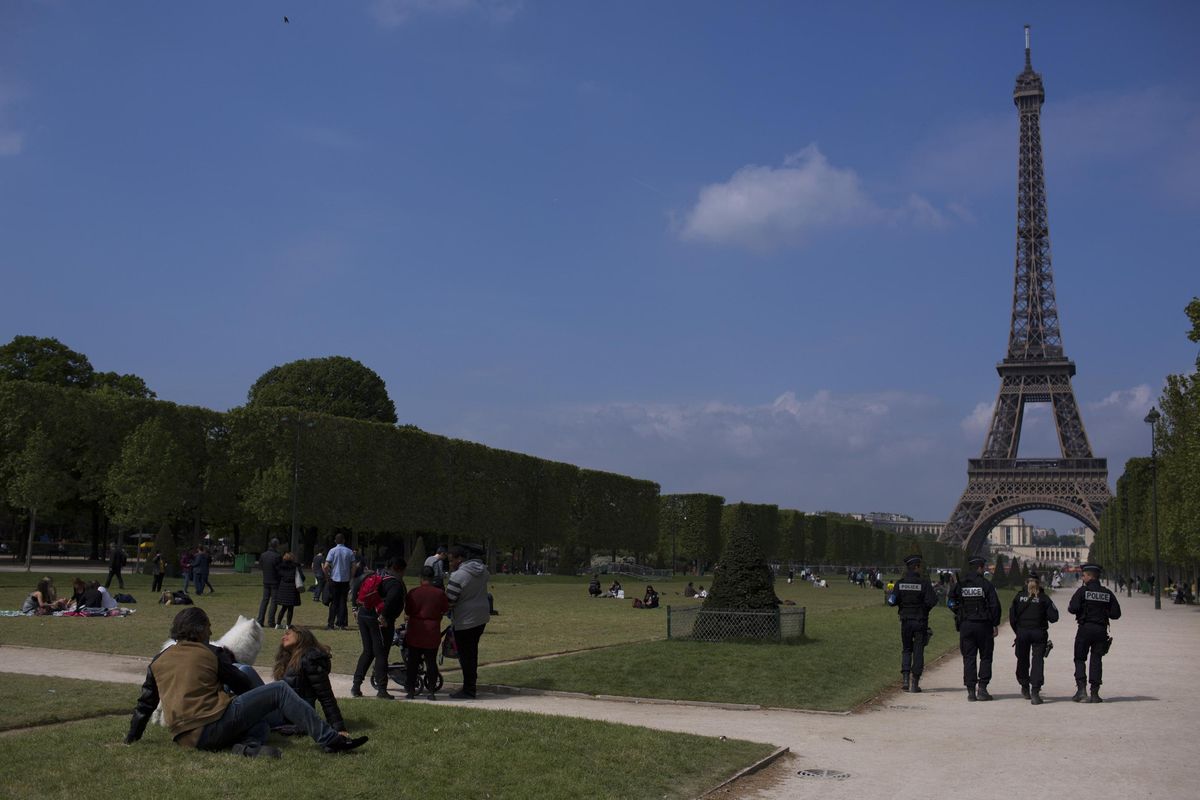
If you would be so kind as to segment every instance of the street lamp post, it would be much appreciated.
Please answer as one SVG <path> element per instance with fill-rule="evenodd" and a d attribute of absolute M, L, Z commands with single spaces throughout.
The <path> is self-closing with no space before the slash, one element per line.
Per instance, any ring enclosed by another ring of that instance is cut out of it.
<path fill-rule="evenodd" d="M 1155 609 L 1161 609 L 1161 570 L 1158 527 L 1157 480 L 1157 452 L 1156 439 L 1157 425 L 1161 417 L 1160 412 L 1152 406 L 1144 421 L 1151 427 L 1152 503 L 1152 528 L 1153 540 L 1154 572 L 1152 588 L 1154 592 L 1154 603 Z"/>
<path fill-rule="evenodd" d="M 1127 594 L 1128 599 L 1132 597 L 1132 581 L 1133 577 L 1131 555 L 1130 535 L 1128 519 L 1128 495 L 1126 491 L 1122 493 L 1122 513 L 1121 517 L 1125 538 L 1125 571 Z"/>

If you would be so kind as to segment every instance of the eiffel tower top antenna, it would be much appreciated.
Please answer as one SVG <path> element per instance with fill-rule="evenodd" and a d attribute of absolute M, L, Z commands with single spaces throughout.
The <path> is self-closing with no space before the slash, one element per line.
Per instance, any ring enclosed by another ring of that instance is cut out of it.
<path fill-rule="evenodd" d="M 1031 53 L 1030 36 L 1031 26 L 1027 23 L 1024 27 L 1025 47 L 1025 65 L 1027 70 L 1032 70 L 1031 63 Z"/>

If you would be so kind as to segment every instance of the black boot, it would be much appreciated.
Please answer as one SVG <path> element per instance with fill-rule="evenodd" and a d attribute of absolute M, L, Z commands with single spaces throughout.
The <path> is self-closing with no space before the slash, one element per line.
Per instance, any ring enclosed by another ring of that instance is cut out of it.
<path fill-rule="evenodd" d="M 361 698 L 363 695 L 361 688 L 361 680 L 356 680 L 352 685 L 350 693 L 352 697 Z"/>
<path fill-rule="evenodd" d="M 1043 701 L 1040 695 L 1040 687 L 1033 687 L 1030 691 L 1030 697 L 1032 705 L 1039 705 L 1043 703 Z"/>
<path fill-rule="evenodd" d="M 976 691 L 974 686 L 966 686 L 967 693 L 967 697 L 968 701 L 974 702 L 977 700 Z"/>
<path fill-rule="evenodd" d="M 1099 695 L 1099 686 L 1094 684 L 1091 687 L 1091 693 L 1089 697 L 1085 698 L 1082 702 L 1089 703 L 1102 703 L 1103 699 Z"/>
<path fill-rule="evenodd" d="M 915 693 L 921 693 L 922 691 L 919 684 L 920 680 L 920 674 L 914 674 L 911 679 L 910 692 Z"/>
<path fill-rule="evenodd" d="M 901 687 L 902 691 L 908 692 L 910 689 L 910 672 L 902 672 L 902 683 Z"/>
<path fill-rule="evenodd" d="M 1086 681 L 1077 679 L 1076 682 L 1077 686 L 1077 690 L 1075 694 L 1071 699 L 1075 702 L 1082 702 L 1087 696 L 1087 686 Z"/>
<path fill-rule="evenodd" d="M 1021 684 L 1021 694 L 1024 699 L 1031 699 L 1031 692 L 1029 684 Z"/>
<path fill-rule="evenodd" d="M 993 698 L 987 690 L 987 683 L 979 683 L 977 691 L 977 696 L 979 701 L 991 701 Z"/>

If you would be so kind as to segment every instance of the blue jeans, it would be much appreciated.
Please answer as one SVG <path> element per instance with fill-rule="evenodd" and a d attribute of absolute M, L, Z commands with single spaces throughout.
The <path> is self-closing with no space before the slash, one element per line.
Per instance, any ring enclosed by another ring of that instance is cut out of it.
<path fill-rule="evenodd" d="M 291 687 L 282 682 L 275 682 L 254 689 L 233 699 L 221 718 L 205 726 L 197 745 L 198 749 L 214 751 L 228 748 L 237 743 L 260 745 L 266 741 L 270 728 L 268 720 L 274 712 L 280 712 L 286 721 L 303 728 L 312 739 L 322 746 L 329 746 L 339 735 Z"/>
<path fill-rule="evenodd" d="M 183 586 L 182 591 L 186 594 L 188 591 L 188 586 L 190 585 L 192 578 L 192 572 L 189 568 L 183 571 Z"/>

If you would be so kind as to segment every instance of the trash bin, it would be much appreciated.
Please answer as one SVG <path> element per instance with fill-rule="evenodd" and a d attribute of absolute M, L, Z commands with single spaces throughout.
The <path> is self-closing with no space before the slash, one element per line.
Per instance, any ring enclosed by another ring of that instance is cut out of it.
<path fill-rule="evenodd" d="M 250 573 L 254 562 L 253 555 L 246 553 L 235 555 L 234 568 L 235 573 Z"/>

